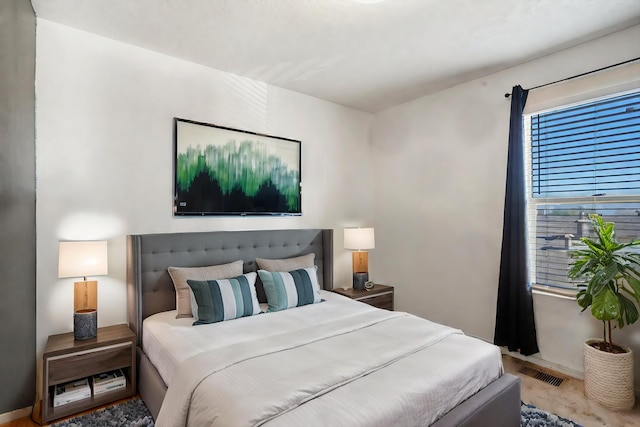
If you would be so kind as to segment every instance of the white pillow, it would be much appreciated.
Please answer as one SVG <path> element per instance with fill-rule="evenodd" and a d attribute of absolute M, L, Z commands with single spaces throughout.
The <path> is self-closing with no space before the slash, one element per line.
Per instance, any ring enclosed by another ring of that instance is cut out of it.
<path fill-rule="evenodd" d="M 243 261 L 239 260 L 234 262 L 220 265 L 201 267 L 169 267 L 168 272 L 172 279 L 176 292 L 176 308 L 178 313 L 176 318 L 189 317 L 193 317 L 192 312 L 190 290 L 187 280 L 212 280 L 232 278 L 243 275 Z"/>
<path fill-rule="evenodd" d="M 286 272 L 298 269 L 309 268 L 314 267 L 315 256 L 314 252 L 309 254 L 291 258 L 279 259 L 272 259 L 256 258 L 256 262 L 258 266 L 258 269 L 274 272 L 278 272 L 282 271 Z"/>

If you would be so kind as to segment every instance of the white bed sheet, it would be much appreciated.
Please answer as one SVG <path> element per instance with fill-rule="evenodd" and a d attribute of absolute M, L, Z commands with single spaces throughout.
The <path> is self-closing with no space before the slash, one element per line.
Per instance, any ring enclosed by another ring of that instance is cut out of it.
<path fill-rule="evenodd" d="M 226 346 L 299 329 L 318 324 L 328 320 L 337 320 L 376 309 L 368 305 L 328 291 L 320 291 L 325 302 L 314 304 L 274 313 L 268 313 L 211 324 L 192 326 L 194 318 L 176 318 L 176 310 L 154 314 L 143 321 L 143 349 L 168 386 L 171 382 L 172 376 L 178 365 L 185 360 L 199 353 Z M 266 306 L 261 307 L 266 310 Z"/>
<path fill-rule="evenodd" d="M 393 424 L 428 425 L 465 399 L 497 378 L 502 372 L 502 363 L 499 349 L 489 343 L 460 334 L 453 334 L 438 344 L 403 359 L 381 370 L 373 372 L 344 387 L 338 388 L 291 411 L 285 413 L 269 424 L 292 426 L 308 423 L 310 419 L 318 421 L 314 425 L 372 426 Z M 195 356 L 211 350 L 236 348 L 235 345 L 303 329 L 309 326 L 343 320 L 347 323 L 356 315 L 378 309 L 323 290 L 322 295 L 326 302 L 273 313 L 264 314 L 208 325 L 191 326 L 193 319 L 175 319 L 175 312 L 158 313 L 144 321 L 143 344 L 144 350 L 161 375 L 167 385 L 171 386 L 173 376 L 183 361 L 192 358 L 183 368 L 191 369 Z M 205 398 L 198 406 L 208 411 L 210 398 Z M 230 384 L 234 384 L 236 377 L 230 369 Z M 359 349 L 349 349 L 353 359 Z M 181 384 L 184 377 L 180 375 L 175 381 Z M 195 423 L 190 418 L 189 425 L 197 425 L 202 419 Z M 360 402 L 357 406 L 352 404 L 354 398 Z"/>

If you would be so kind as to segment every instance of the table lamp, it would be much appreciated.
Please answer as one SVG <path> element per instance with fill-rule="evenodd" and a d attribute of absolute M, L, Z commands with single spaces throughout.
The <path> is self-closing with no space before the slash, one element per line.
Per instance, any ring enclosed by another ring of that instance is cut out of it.
<path fill-rule="evenodd" d="M 107 254 L 107 241 L 75 241 L 73 242 L 59 242 L 59 278 L 83 277 L 83 281 L 74 282 L 74 338 L 79 341 L 97 337 L 97 281 L 88 281 L 87 276 L 107 275 L 108 271 Z"/>
<path fill-rule="evenodd" d="M 353 268 L 353 288 L 357 290 L 363 290 L 368 279 L 368 254 L 367 250 L 375 248 L 374 228 L 348 228 L 344 230 L 344 245 L 345 249 L 350 249 L 354 251 L 352 254 Z"/>

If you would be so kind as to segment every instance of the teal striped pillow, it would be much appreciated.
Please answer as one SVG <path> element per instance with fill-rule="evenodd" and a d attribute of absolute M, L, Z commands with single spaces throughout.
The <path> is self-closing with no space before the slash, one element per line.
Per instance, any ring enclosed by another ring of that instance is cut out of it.
<path fill-rule="evenodd" d="M 256 294 L 255 285 L 257 274 L 252 272 L 234 278 L 204 281 L 194 280 L 187 280 L 197 304 L 197 316 L 194 325 L 213 323 L 254 315 L 260 313 L 260 309 Z"/>
<path fill-rule="evenodd" d="M 319 290 L 319 286 L 315 267 L 309 268 L 299 269 L 288 272 L 269 272 L 265 270 L 258 270 L 258 273 L 263 283 L 268 304 L 267 312 L 273 312 L 299 306 L 321 302 Z"/>

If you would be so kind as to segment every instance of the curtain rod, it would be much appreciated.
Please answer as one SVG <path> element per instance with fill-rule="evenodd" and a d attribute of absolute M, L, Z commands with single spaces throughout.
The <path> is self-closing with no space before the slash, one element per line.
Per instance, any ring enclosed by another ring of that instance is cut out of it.
<path fill-rule="evenodd" d="M 640 60 L 640 56 L 632 59 L 621 62 L 590 71 L 586 72 L 576 75 L 548 83 L 536 86 L 527 90 L 532 90 L 540 88 L 562 82 L 570 80 L 587 75 L 622 65 L 632 62 Z M 508 98 L 512 95 L 509 93 L 505 93 L 505 98 Z"/>

